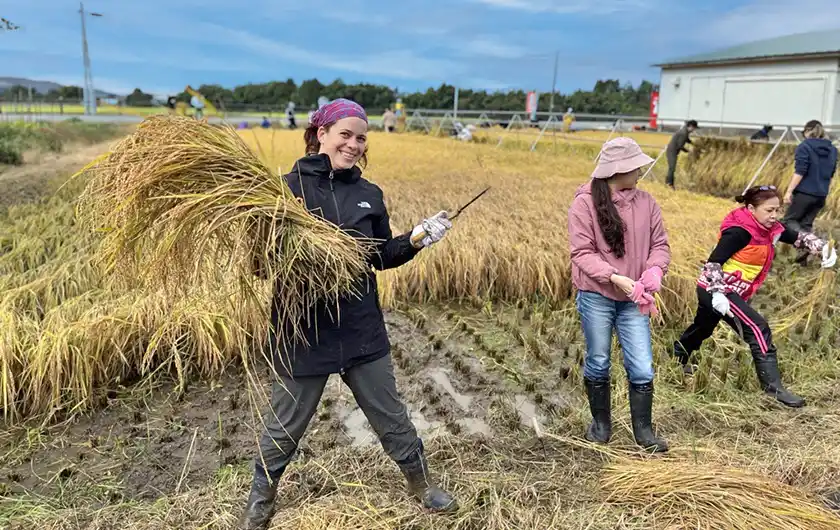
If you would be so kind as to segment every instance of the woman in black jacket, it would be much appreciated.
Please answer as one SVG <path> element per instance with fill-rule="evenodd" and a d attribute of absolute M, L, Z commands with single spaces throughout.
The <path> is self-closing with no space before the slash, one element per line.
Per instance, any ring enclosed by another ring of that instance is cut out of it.
<path fill-rule="evenodd" d="M 371 271 L 357 283 L 359 295 L 347 295 L 335 303 L 323 303 L 313 309 L 304 330 L 307 346 L 300 343 L 278 344 L 276 331 L 289 323 L 279 322 L 276 297 L 272 305 L 272 324 L 267 343 L 279 379 L 273 383 L 270 412 L 266 415 L 250 494 L 241 523 L 241 528 L 254 529 L 265 528 L 273 515 L 278 482 L 315 412 L 329 375 L 338 372 L 349 387 L 388 455 L 395 461 L 407 480 L 409 489 L 431 511 L 455 511 L 458 505 L 452 496 L 435 485 L 430 478 L 422 443 L 398 395 L 383 315 L 378 298 L 375 271 Z M 424 221 L 410 232 L 393 238 L 381 188 L 363 178 L 358 163 L 365 161 L 367 121 L 364 109 L 354 102 L 338 99 L 319 109 L 304 134 L 307 156 L 297 161 L 286 179 L 295 196 L 303 200 L 308 210 L 357 237 L 377 239 L 378 250 L 369 257 L 372 268 L 382 270 L 397 267 L 409 261 L 422 249 L 440 240 L 451 226 L 444 211 Z"/>

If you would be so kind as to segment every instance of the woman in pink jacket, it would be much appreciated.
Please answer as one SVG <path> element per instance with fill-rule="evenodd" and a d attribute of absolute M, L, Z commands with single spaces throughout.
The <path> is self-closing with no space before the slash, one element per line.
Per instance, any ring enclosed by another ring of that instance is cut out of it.
<path fill-rule="evenodd" d="M 623 353 L 624 365 L 630 385 L 629 396 L 634 438 L 639 445 L 653 452 L 668 451 L 667 443 L 655 435 L 652 424 L 652 407 L 654 370 L 648 314 L 656 310 L 653 295 L 659 289 L 670 262 L 670 249 L 659 206 L 652 196 L 636 187 L 641 168 L 653 161 L 631 138 L 619 137 L 604 144 L 592 180 L 579 188 L 569 212 L 569 231 L 573 283 L 578 291 L 576 299 L 586 343 L 584 381 L 593 420 L 585 436 L 590 441 L 607 444 L 611 435 L 610 394 L 610 376 L 612 336 L 615 328 Z"/>

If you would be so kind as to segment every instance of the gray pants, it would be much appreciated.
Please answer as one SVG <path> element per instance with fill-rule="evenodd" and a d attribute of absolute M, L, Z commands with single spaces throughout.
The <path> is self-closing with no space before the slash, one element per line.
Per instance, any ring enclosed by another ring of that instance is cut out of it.
<path fill-rule="evenodd" d="M 364 413 L 389 457 L 398 463 L 406 460 L 420 449 L 421 441 L 397 392 L 394 373 L 390 355 L 386 355 L 380 359 L 348 369 L 341 377 L 351 390 L 356 401 Z M 260 441 L 260 452 L 255 462 L 264 466 L 269 477 L 278 478 L 292 457 L 317 407 L 329 376 L 321 376 L 292 378 L 280 376 L 282 383 L 275 381 L 272 388 L 271 409 L 264 419 L 265 428 Z"/>
<path fill-rule="evenodd" d="M 668 164 L 668 172 L 666 178 L 666 184 L 674 188 L 675 182 L 675 175 L 677 164 L 678 157 L 678 153 L 673 153 L 669 151 L 665 153 Z"/>

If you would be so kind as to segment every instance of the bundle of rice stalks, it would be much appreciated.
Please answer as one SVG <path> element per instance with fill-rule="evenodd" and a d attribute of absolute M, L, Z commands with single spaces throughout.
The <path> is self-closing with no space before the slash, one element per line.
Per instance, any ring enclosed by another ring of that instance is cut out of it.
<path fill-rule="evenodd" d="M 733 468 L 668 460 L 658 461 L 621 460 L 606 466 L 602 486 L 610 494 L 607 503 L 641 509 L 653 516 L 658 525 L 664 528 L 695 528 L 729 530 L 824 530 L 840 528 L 840 519 L 796 488 L 769 478 Z"/>
<path fill-rule="evenodd" d="M 231 127 L 218 127 L 182 116 L 154 116 L 144 121 L 135 132 L 116 145 L 113 150 L 78 172 L 90 178 L 76 210 L 83 223 L 105 235 L 97 253 L 112 279 L 122 279 L 129 286 L 141 285 L 186 293 L 208 289 L 224 293 L 233 284 L 241 289 L 228 294 L 264 301 L 264 290 L 258 276 L 276 281 L 281 318 L 290 323 L 293 335 L 309 307 L 319 299 L 336 298 L 353 290 L 353 284 L 368 268 L 366 257 L 370 243 L 358 240 L 338 228 L 310 214 L 294 197 L 284 180 L 263 164 Z"/>
<path fill-rule="evenodd" d="M 695 191 L 728 197 L 734 197 L 742 192 L 773 147 L 772 143 L 751 142 L 743 138 L 734 139 L 699 137 L 693 141 L 693 148 L 685 164 L 687 183 Z M 762 171 L 757 181 L 762 184 L 772 184 L 783 189 L 788 183 L 793 172 L 794 153 L 795 145 L 785 144 L 778 148 Z"/>
<path fill-rule="evenodd" d="M 797 301 L 786 306 L 784 311 L 770 323 L 775 333 L 784 334 L 797 326 L 804 320 L 804 331 L 808 331 L 812 323 L 816 323 L 815 315 L 824 315 L 828 308 L 828 303 L 834 297 L 836 272 L 832 270 L 821 270 L 814 281 L 803 282 L 801 290 L 807 290 L 805 294 L 798 297 Z"/>

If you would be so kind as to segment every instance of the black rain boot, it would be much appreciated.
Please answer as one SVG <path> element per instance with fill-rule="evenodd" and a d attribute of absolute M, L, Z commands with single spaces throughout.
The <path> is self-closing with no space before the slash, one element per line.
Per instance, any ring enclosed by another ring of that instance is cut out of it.
<path fill-rule="evenodd" d="M 610 396 L 611 384 L 609 379 L 603 379 L 593 380 L 584 378 L 590 410 L 593 420 L 584 436 L 587 441 L 605 444 L 609 442 L 611 435 L 611 409 Z"/>
<path fill-rule="evenodd" d="M 788 407 L 797 408 L 805 406 L 805 399 L 796 395 L 786 389 L 783 385 L 778 367 L 778 362 L 775 352 L 770 352 L 763 358 L 758 358 L 754 359 L 757 376 L 761 387 L 764 392 Z"/>
<path fill-rule="evenodd" d="M 282 470 L 270 480 L 262 465 L 256 464 L 250 493 L 245 509 L 239 523 L 239 530 L 263 530 L 267 528 L 275 511 L 275 499 Z"/>
<path fill-rule="evenodd" d="M 679 341 L 676 341 L 673 346 L 673 354 L 676 359 L 682 364 L 683 372 L 687 375 L 693 375 L 694 371 L 694 366 L 690 362 L 690 355 L 685 349 Z"/>
<path fill-rule="evenodd" d="M 398 463 L 399 467 L 406 479 L 409 491 L 420 500 L 425 508 L 434 512 L 454 512 L 458 510 L 458 504 L 452 495 L 435 485 L 431 478 L 422 445 L 405 461 Z"/>
<path fill-rule="evenodd" d="M 638 385 L 630 383 L 629 399 L 633 431 L 636 443 L 642 447 L 654 453 L 664 452 L 668 452 L 668 446 L 664 439 L 656 437 L 653 429 L 652 422 L 653 382 Z"/>

